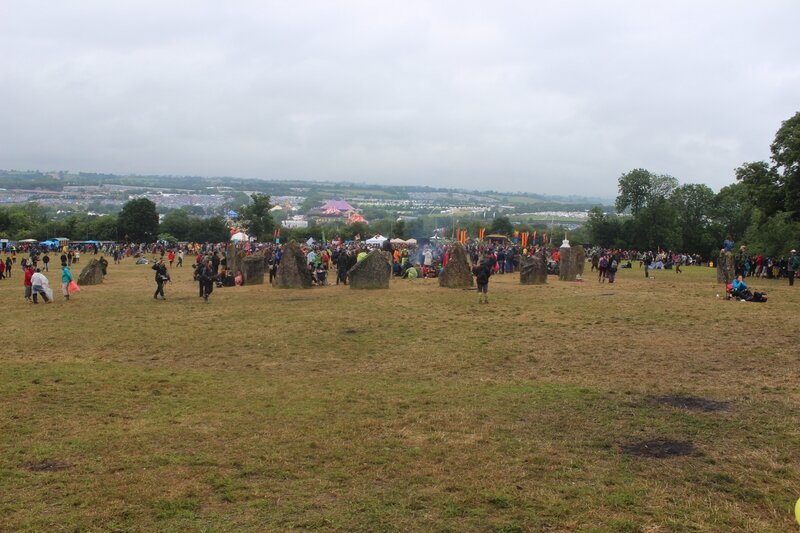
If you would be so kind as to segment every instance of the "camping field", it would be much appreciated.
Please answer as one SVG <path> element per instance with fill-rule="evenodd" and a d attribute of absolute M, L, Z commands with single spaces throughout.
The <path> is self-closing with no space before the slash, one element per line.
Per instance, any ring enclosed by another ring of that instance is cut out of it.
<path fill-rule="evenodd" d="M 620 271 L 616 284 L 598 284 L 587 270 L 585 283 L 564 283 L 551 276 L 547 286 L 520 286 L 517 274 L 492 277 L 489 305 L 478 305 L 476 291 L 440 289 L 435 280 L 393 280 L 389 291 L 359 291 L 333 286 L 304 290 L 277 290 L 266 285 L 216 289 L 207 305 L 197 295 L 190 268 L 174 269 L 166 301 L 153 301 L 153 270 L 127 261 L 110 267 L 105 284 L 85 288 L 70 301 L 34 306 L 25 303 L 18 264 L 11 280 L 1 280 L 3 348 L 0 357 L 0 531 L 603 531 L 646 532 L 797 531 L 792 509 L 800 494 L 800 285 L 790 289 L 786 281 L 758 281 L 751 285 L 769 292 L 768 304 L 724 301 L 711 268 L 689 267 L 681 274 L 659 270 L 647 281 L 639 267 Z M 60 274 L 52 268 L 48 277 L 57 290 Z"/>

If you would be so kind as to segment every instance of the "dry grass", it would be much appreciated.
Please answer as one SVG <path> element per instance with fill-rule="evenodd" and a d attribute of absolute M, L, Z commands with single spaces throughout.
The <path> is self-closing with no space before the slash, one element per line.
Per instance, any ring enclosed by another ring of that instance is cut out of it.
<path fill-rule="evenodd" d="M 5 342 L 0 371 L 0 530 L 226 530 L 673 531 L 791 531 L 793 502 L 800 496 L 800 368 L 797 351 L 800 290 L 777 282 L 758 282 L 771 296 L 766 305 L 722 301 L 710 269 L 687 268 L 684 275 L 658 271 L 649 282 L 638 269 L 621 272 L 615 285 L 561 283 L 552 278 L 547 287 L 520 286 L 516 275 L 493 278 L 488 306 L 478 305 L 475 291 L 439 289 L 435 281 L 393 281 L 390 291 L 361 292 L 338 286 L 297 292 L 260 286 L 216 290 L 207 306 L 199 298 L 188 268 L 175 272 L 164 302 L 152 300 L 153 271 L 130 263 L 111 267 L 106 284 L 86 288 L 69 303 L 30 306 L 23 303 L 21 276 L 0 282 L 0 294 L 6 303 Z M 624 445 L 653 439 L 688 441 L 696 448 L 691 455 L 664 459 L 639 458 L 620 453 Z M 698 412 L 657 404 L 653 395 L 683 394 L 731 403 L 726 411 Z"/>

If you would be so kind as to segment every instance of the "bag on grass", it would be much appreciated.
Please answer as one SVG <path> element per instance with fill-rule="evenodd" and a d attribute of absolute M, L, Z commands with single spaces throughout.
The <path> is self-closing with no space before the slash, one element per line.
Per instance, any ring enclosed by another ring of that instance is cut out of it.
<path fill-rule="evenodd" d="M 80 288 L 77 283 L 73 280 L 71 280 L 68 285 L 67 289 L 70 294 L 80 291 Z"/>
<path fill-rule="evenodd" d="M 48 287 L 48 288 L 45 289 L 45 294 L 47 298 L 49 301 L 53 301 L 53 293 L 52 289 Z"/>

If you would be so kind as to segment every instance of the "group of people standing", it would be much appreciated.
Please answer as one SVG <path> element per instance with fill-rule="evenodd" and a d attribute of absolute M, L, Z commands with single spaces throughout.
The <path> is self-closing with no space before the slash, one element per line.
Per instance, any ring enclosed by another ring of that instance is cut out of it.
<path fill-rule="evenodd" d="M 23 267 L 23 283 L 26 302 L 37 304 L 40 296 L 45 303 L 51 303 L 53 300 L 52 290 L 49 285 L 49 280 L 38 266 L 36 262 L 31 261 Z M 69 301 L 71 293 L 77 289 L 69 264 L 63 264 L 61 270 L 61 289 L 64 300 Z"/>

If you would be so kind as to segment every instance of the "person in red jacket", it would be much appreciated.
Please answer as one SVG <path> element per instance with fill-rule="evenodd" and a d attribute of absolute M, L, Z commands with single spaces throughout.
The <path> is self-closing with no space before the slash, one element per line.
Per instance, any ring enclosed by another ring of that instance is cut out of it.
<path fill-rule="evenodd" d="M 32 284 L 31 279 L 34 273 L 34 270 L 32 264 L 28 264 L 24 271 L 24 279 L 25 299 L 27 302 L 32 303 Z"/>

